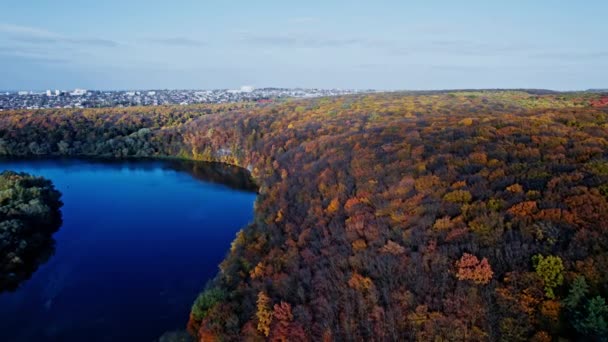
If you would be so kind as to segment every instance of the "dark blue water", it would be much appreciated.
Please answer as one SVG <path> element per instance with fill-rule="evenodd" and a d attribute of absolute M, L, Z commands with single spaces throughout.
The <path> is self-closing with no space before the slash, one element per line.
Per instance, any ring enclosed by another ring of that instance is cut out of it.
<path fill-rule="evenodd" d="M 48 177 L 63 194 L 63 225 L 54 236 L 56 241 L 55 254 L 13 293 L 0 293 L 0 341 L 153 341 L 166 331 L 184 329 L 191 305 L 204 284 L 215 275 L 237 231 L 252 220 L 255 192 L 238 189 L 249 181 L 237 170 L 208 165 L 184 165 L 158 161 L 111 163 L 107 162 L 47 160 L 13 161 L 0 160 L 0 171 L 7 169 Z"/>

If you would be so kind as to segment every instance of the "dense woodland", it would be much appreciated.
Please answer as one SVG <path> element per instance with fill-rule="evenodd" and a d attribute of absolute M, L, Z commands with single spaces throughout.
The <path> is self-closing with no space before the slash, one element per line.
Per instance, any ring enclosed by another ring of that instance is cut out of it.
<path fill-rule="evenodd" d="M 175 157 L 223 162 L 249 168 L 259 187 L 254 223 L 239 232 L 217 276 L 194 303 L 188 329 L 202 341 L 221 340 L 325 341 L 454 340 L 550 341 L 554 338 L 604 340 L 608 334 L 608 96 L 600 94 L 509 91 L 469 91 L 420 94 L 391 93 L 289 101 L 276 104 L 247 104 L 89 110 L 21 111 L 0 113 L 0 155 L 79 155 L 121 157 Z"/>
<path fill-rule="evenodd" d="M 16 289 L 20 283 L 29 278 L 39 265 L 47 260 L 54 251 L 54 242 L 52 235 L 61 226 L 61 217 L 60 208 L 62 204 L 60 200 L 61 195 L 53 186 L 50 181 L 25 174 L 6 171 L 0 174 L 0 292 Z"/>

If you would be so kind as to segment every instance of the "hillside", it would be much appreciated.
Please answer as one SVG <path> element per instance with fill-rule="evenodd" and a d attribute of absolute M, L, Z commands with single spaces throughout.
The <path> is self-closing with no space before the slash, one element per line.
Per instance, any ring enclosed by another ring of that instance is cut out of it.
<path fill-rule="evenodd" d="M 551 341 L 551 337 L 596 338 L 608 335 L 608 271 L 608 201 L 608 111 L 601 93 L 535 94 L 521 91 L 470 91 L 432 94 L 378 94 L 291 101 L 275 104 L 202 105 L 181 107 L 0 112 L 0 155 L 79 155 L 120 157 L 175 157 L 226 162 L 249 169 L 260 188 L 253 223 L 238 234 L 215 279 L 194 303 L 188 328 L 202 340 L 351 340 L 465 340 Z"/>

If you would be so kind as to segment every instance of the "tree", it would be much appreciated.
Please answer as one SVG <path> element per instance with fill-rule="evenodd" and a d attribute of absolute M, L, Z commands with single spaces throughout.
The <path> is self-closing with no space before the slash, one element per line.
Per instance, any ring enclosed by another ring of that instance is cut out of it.
<path fill-rule="evenodd" d="M 476 284 L 484 285 L 489 283 L 493 277 L 493 272 L 487 258 L 484 258 L 480 261 L 475 255 L 464 253 L 460 260 L 456 261 L 457 272 L 456 277 L 460 280 L 468 280 L 472 281 Z"/>
<path fill-rule="evenodd" d="M 406 249 L 402 246 L 390 240 L 380 249 L 381 254 L 382 253 L 386 253 L 396 255 L 401 255 L 405 253 Z"/>
<path fill-rule="evenodd" d="M 304 331 L 300 325 L 294 321 L 294 317 L 292 313 L 292 309 L 290 304 L 282 301 L 280 304 L 275 304 L 273 312 L 274 320 L 270 340 L 274 342 L 291 342 L 306 341 L 308 340 Z"/>
<path fill-rule="evenodd" d="M 436 219 L 435 223 L 433 225 L 433 229 L 440 231 L 449 231 L 454 225 L 452 222 L 451 218 L 448 216 L 447 216 L 440 218 Z"/>
<path fill-rule="evenodd" d="M 334 198 L 330 203 L 326 209 L 328 214 L 332 214 L 336 212 L 339 208 L 340 207 L 340 203 L 338 198 Z"/>
<path fill-rule="evenodd" d="M 448 193 L 444 196 L 444 200 L 448 202 L 463 204 L 469 203 L 472 199 L 472 196 L 470 192 L 465 190 L 455 190 L 453 191 Z"/>
<path fill-rule="evenodd" d="M 601 337 L 608 335 L 608 325 L 607 320 L 608 308 L 603 297 L 597 296 L 589 300 L 587 298 L 589 288 L 584 277 L 579 276 L 573 281 L 568 295 L 563 302 L 570 315 L 572 324 L 577 331 L 582 334 L 589 337 Z"/>
<path fill-rule="evenodd" d="M 273 312 L 271 308 L 271 300 L 265 292 L 261 292 L 258 294 L 257 305 L 257 311 L 256 315 L 258 319 L 257 330 L 263 334 L 264 336 L 268 337 L 273 316 Z"/>
<path fill-rule="evenodd" d="M 195 320 L 202 320 L 206 316 L 210 309 L 214 307 L 217 303 L 224 299 L 225 293 L 221 289 L 217 288 L 211 288 L 201 293 L 196 299 L 192 307 L 191 314 Z"/>
<path fill-rule="evenodd" d="M 597 296 L 590 300 L 587 306 L 587 315 L 575 323 L 578 331 L 587 336 L 592 337 L 605 339 L 608 334 L 608 325 L 606 317 L 608 313 L 608 307 L 603 297 Z"/>
<path fill-rule="evenodd" d="M 372 290 L 374 286 L 374 284 L 372 280 L 368 277 L 363 276 L 358 273 L 353 273 L 347 284 L 352 288 L 362 292 L 367 292 Z"/>
<path fill-rule="evenodd" d="M 543 280 L 545 287 L 545 293 L 548 298 L 553 299 L 555 298 L 554 289 L 562 284 L 564 279 L 563 275 L 564 267 L 561 258 L 557 256 L 550 256 L 544 257 L 540 254 L 533 257 L 533 261 L 537 275 Z"/>
<path fill-rule="evenodd" d="M 42 262 L 46 262 L 49 256 L 54 253 L 54 241 L 52 236 L 60 227 L 62 223 L 60 208 L 63 204 L 60 199 L 61 193 L 55 189 L 51 181 L 23 173 L 5 171 L 0 173 L 0 292 L 16 289 L 22 281 L 29 278 Z"/>
<path fill-rule="evenodd" d="M 522 193 L 523 191 L 523 187 L 519 184 L 515 183 L 517 184 L 513 184 L 507 187 L 506 190 L 512 193 Z"/>
<path fill-rule="evenodd" d="M 578 316 L 580 313 L 580 306 L 585 302 L 586 298 L 589 288 L 584 277 L 578 275 L 574 280 L 572 284 L 568 295 L 563 301 L 566 309 L 571 312 L 574 316 Z"/>

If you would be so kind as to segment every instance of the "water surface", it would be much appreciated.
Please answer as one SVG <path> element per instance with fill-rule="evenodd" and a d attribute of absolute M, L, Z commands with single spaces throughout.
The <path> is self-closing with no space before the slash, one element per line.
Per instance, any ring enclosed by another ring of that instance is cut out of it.
<path fill-rule="evenodd" d="M 214 276 L 237 231 L 251 221 L 255 196 L 248 178 L 240 169 L 222 167 L 210 164 L 179 163 L 159 161 L 131 162 L 107 162 L 76 160 L 32 160 L 16 161 L 0 159 L 0 170 L 22 171 L 49 178 L 63 195 L 63 225 L 55 235 L 55 254 L 14 292 L 0 294 L 0 341 L 153 341 L 166 331 L 184 329 L 192 302 L 205 283 Z"/>

